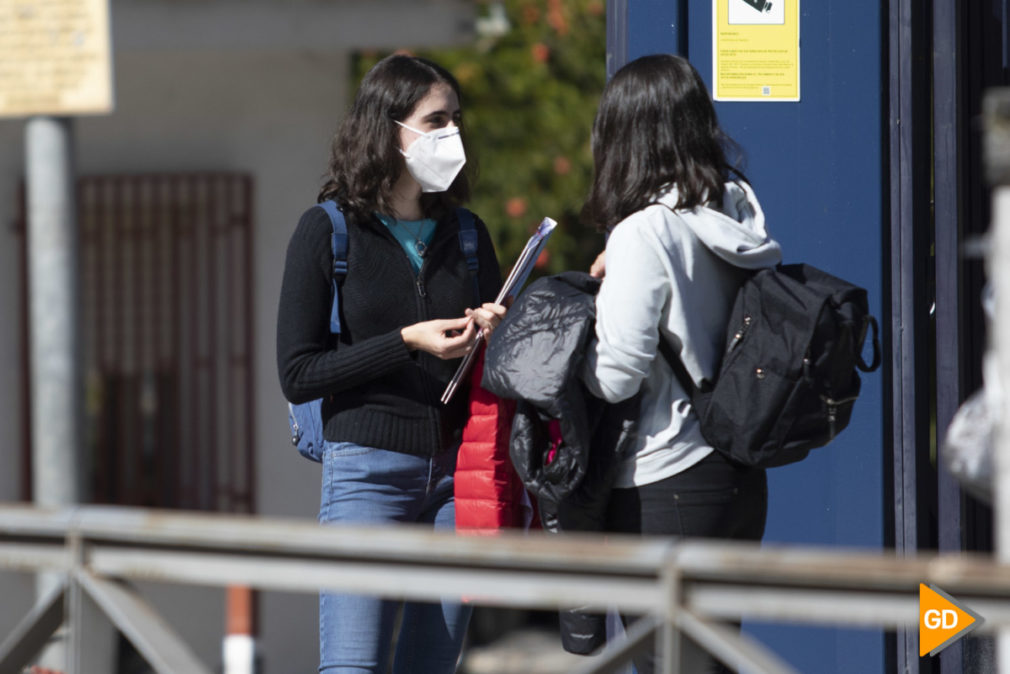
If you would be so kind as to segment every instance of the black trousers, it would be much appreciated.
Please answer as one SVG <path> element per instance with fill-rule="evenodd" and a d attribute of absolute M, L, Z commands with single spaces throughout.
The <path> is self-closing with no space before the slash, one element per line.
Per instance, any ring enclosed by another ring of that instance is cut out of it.
<path fill-rule="evenodd" d="M 685 471 L 658 482 L 628 489 L 614 489 L 606 516 L 608 531 L 649 535 L 700 538 L 716 538 L 759 541 L 763 535 L 766 521 L 768 497 L 766 475 L 763 469 L 746 468 L 733 463 L 714 450 L 709 456 Z M 697 647 L 683 639 L 682 646 L 687 662 L 682 662 L 682 672 L 711 672 L 728 671 Z M 655 653 L 653 649 L 633 660 L 638 674 L 652 674 L 656 669 Z M 622 616 L 628 624 L 634 617 Z"/>

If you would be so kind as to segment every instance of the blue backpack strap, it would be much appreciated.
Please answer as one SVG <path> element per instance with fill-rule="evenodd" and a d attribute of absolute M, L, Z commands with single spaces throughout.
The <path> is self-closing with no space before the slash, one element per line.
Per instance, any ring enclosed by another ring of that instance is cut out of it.
<path fill-rule="evenodd" d="M 473 281 L 474 297 L 474 306 L 481 306 L 481 297 L 478 276 L 479 267 L 478 254 L 478 235 L 475 224 L 473 213 L 464 208 L 457 208 L 457 215 L 459 223 L 459 238 L 460 248 L 466 259 L 467 267 Z"/>
<path fill-rule="evenodd" d="M 339 294 L 338 285 L 347 273 L 347 262 L 348 240 L 347 228 L 345 218 L 333 200 L 329 200 L 318 204 L 328 215 L 332 224 L 331 247 L 333 258 L 332 278 L 333 290 L 333 296 L 330 319 L 330 329 L 333 334 L 339 334 L 341 330 L 339 314 Z"/>

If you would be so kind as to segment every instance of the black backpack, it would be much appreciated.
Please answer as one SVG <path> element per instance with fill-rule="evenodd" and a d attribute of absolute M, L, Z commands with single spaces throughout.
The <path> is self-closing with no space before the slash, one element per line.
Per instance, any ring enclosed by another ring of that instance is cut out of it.
<path fill-rule="evenodd" d="M 726 346 L 716 380 L 696 387 L 672 347 L 661 338 L 659 346 L 691 400 L 700 421 L 701 432 L 709 444 L 735 462 L 754 467 L 776 467 L 803 459 L 813 449 L 828 444 L 849 422 L 861 382 L 857 370 L 870 373 L 881 365 L 877 322 L 868 310 L 867 291 L 806 264 L 795 264 L 763 269 L 752 274 L 742 285 L 736 297 L 726 335 Z M 872 329 L 873 360 L 868 366 L 861 353 L 868 330 Z"/>

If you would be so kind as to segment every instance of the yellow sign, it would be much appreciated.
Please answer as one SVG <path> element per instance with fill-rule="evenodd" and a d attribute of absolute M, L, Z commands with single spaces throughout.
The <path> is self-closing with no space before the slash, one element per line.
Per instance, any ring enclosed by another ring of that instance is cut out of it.
<path fill-rule="evenodd" d="M 799 20 L 799 0 L 713 0 L 713 94 L 716 101 L 800 101 Z"/>
<path fill-rule="evenodd" d="M 112 111 L 112 77 L 108 0 L 3 0 L 0 4 L 0 116 L 25 116 L 43 114 L 63 115 L 89 113 L 104 113 Z"/>
<path fill-rule="evenodd" d="M 981 616 L 956 602 L 953 598 L 937 588 L 920 584 L 919 631 L 920 657 L 928 654 L 933 656 L 980 625 L 985 621 Z"/>

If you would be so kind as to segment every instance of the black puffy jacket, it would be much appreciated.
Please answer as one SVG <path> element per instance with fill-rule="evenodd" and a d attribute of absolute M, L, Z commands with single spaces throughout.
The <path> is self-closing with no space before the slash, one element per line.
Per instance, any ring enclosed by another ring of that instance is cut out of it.
<path fill-rule="evenodd" d="M 488 344 L 482 387 L 500 396 L 518 400 L 511 436 L 510 454 L 513 465 L 529 492 L 536 497 L 544 528 L 549 531 L 603 531 L 604 517 L 619 458 L 632 439 L 638 410 L 638 396 L 614 405 L 590 395 L 579 377 L 584 355 L 594 335 L 595 297 L 601 281 L 581 272 L 568 272 L 537 280 L 527 288 L 512 307 Z M 554 449 L 547 425 L 554 419 L 560 424 L 561 443 Z"/>
<path fill-rule="evenodd" d="M 533 282 L 514 304 L 488 344 L 482 387 L 500 396 L 518 400 L 511 433 L 509 457 L 528 491 L 535 496 L 544 528 L 549 532 L 605 530 L 605 515 L 620 456 L 633 437 L 639 395 L 617 404 L 609 404 L 590 394 L 579 377 L 584 355 L 594 336 L 595 297 L 601 282 L 585 273 L 569 272 Z M 605 615 L 578 609 L 560 611 L 561 645 L 570 652 L 589 655 L 606 641 Z M 559 423 L 562 441 L 555 449 L 548 427 L 553 420 Z"/>

